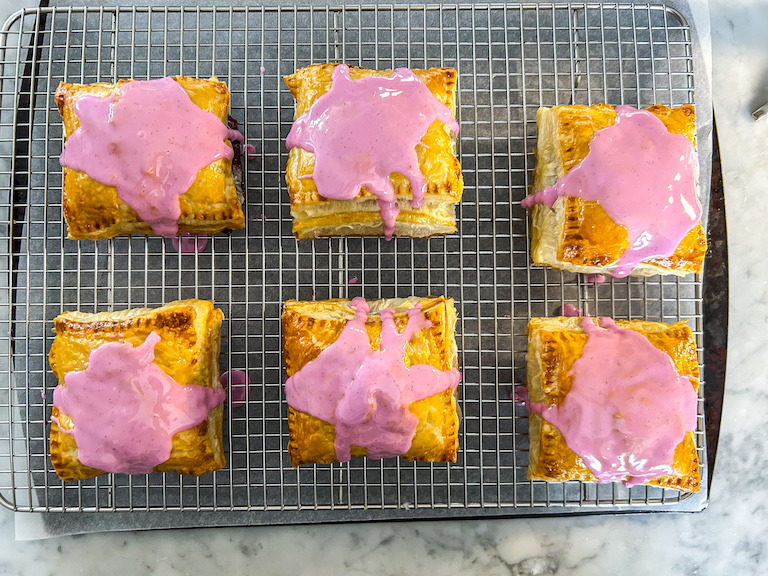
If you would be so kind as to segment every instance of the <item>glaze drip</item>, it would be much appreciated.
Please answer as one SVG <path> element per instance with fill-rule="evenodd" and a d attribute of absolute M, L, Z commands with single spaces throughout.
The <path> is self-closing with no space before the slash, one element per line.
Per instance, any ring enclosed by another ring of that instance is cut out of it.
<path fill-rule="evenodd" d="M 193 254 L 202 252 L 207 246 L 210 238 L 204 234 L 182 233 L 173 238 L 171 242 L 174 249 L 183 254 Z"/>
<path fill-rule="evenodd" d="M 234 408 L 238 408 L 243 406 L 247 403 L 248 397 L 248 392 L 250 385 L 250 380 L 245 372 L 240 370 L 230 370 L 220 375 L 220 382 L 224 390 L 229 389 L 230 393 L 230 398 L 229 403 Z"/>
<path fill-rule="evenodd" d="M 583 310 L 569 303 L 567 303 L 562 307 L 561 314 L 566 317 L 573 317 L 584 316 Z"/>

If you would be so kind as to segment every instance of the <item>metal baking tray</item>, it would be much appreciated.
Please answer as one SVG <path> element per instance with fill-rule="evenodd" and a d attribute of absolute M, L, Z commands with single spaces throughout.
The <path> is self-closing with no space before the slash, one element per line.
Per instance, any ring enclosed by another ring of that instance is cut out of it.
<path fill-rule="evenodd" d="M 691 28 L 674 8 L 649 4 L 405 5 L 394 6 L 191 8 L 147 7 L 49 8 L 22 11 L 9 19 L 0 33 L 2 88 L 0 114 L 0 436 L 0 503 L 15 511 L 130 512 L 182 511 L 204 513 L 214 525 L 218 514 L 250 511 L 249 524 L 646 511 L 696 511 L 705 508 L 714 450 L 707 456 L 703 398 L 714 379 L 715 400 L 722 397 L 721 361 L 713 360 L 702 388 L 696 437 L 704 477 L 702 491 L 694 496 L 653 487 L 528 481 L 527 412 L 509 398 L 514 383 L 524 383 L 527 319 L 554 314 L 568 301 L 595 315 L 673 322 L 686 319 L 694 332 L 701 361 L 724 353 L 726 278 L 724 239 L 713 243 L 705 269 L 718 277 L 716 296 L 706 295 L 705 278 L 631 278 L 590 285 L 582 276 L 530 266 L 528 218 L 518 202 L 526 195 L 534 162 L 536 109 L 541 105 L 607 102 L 646 106 L 656 102 L 672 106 L 695 101 Z M 223 470 L 197 478 L 168 474 L 108 475 L 77 483 L 60 483 L 48 459 L 49 418 L 55 379 L 47 364 L 53 318 L 64 310 L 103 311 L 149 306 L 187 297 L 211 299 L 224 311 L 221 368 L 245 370 L 252 380 L 245 405 L 225 405 L 224 437 L 228 462 Z M 374 68 L 452 66 L 458 70 L 457 113 L 461 128 L 458 145 L 466 187 L 458 212 L 458 234 L 429 239 L 338 238 L 299 242 L 294 239 L 283 172 L 287 157 L 284 140 L 293 119 L 294 103 L 281 77 L 311 62 L 342 61 Z M 182 256 L 163 238 L 137 236 L 92 242 L 67 240 L 62 216 L 60 155 L 64 130 L 52 95 L 59 81 L 90 82 L 172 75 L 217 76 L 228 83 L 232 96 L 232 114 L 257 154 L 244 160 L 247 229 L 214 237 L 203 253 Z M 457 331 L 462 371 L 460 450 L 456 464 L 357 459 L 349 463 L 291 468 L 288 456 L 279 317 L 283 300 L 341 297 L 400 297 L 440 293 L 455 298 L 460 316 Z M 724 225 L 720 195 L 712 194 L 709 229 Z M 710 419 L 714 443 L 720 418 L 717 410 Z M 704 319 L 707 305 L 715 320 Z"/>

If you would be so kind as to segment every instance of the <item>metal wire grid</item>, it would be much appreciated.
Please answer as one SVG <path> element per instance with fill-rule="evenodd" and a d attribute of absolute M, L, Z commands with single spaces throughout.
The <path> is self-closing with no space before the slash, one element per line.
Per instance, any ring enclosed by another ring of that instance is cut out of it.
<path fill-rule="evenodd" d="M 25 11 L 8 21 L 2 34 L 2 192 L 0 242 L 12 247 L 2 275 L 8 283 L 0 325 L 0 371 L 10 384 L 0 384 L 0 495 L 5 506 L 22 511 L 221 510 L 301 511 L 299 522 L 327 510 L 351 511 L 344 518 L 411 517 L 441 509 L 511 514 L 542 510 L 678 507 L 686 500 L 673 490 L 573 482 L 548 484 L 527 481 L 528 444 L 526 412 L 509 399 L 513 382 L 524 383 L 527 320 L 531 317 L 554 315 L 566 301 L 594 314 L 633 319 L 690 321 L 701 353 L 702 308 L 700 279 L 630 278 L 590 286 L 582 276 L 530 267 L 527 216 L 520 206 L 534 165 L 535 117 L 538 106 L 571 103 L 679 104 L 694 102 L 690 30 L 677 13 L 660 5 L 568 5 L 385 6 L 328 8 L 78 8 Z M 226 404 L 224 433 L 228 462 L 225 469 L 197 479 L 170 474 L 108 475 L 77 483 L 61 484 L 49 463 L 47 439 L 54 378 L 47 365 L 53 318 L 63 310 L 103 311 L 161 304 L 188 296 L 214 300 L 224 313 L 221 368 L 246 370 L 252 382 L 245 405 Z M 465 182 L 457 235 L 428 239 L 343 238 L 295 242 L 282 170 L 288 157 L 283 142 L 293 119 L 294 103 L 281 77 L 306 64 L 338 60 L 374 68 L 453 66 L 459 71 L 457 109 L 461 130 L 458 146 Z M 232 93 L 232 112 L 257 154 L 245 161 L 247 229 L 212 238 L 207 251 L 194 255 L 178 255 L 167 240 L 155 237 L 125 237 L 96 242 L 66 241 L 61 202 L 62 125 L 51 94 L 60 80 L 85 83 L 129 77 L 152 78 L 176 74 L 222 78 Z M 279 317 L 283 300 L 340 297 L 402 297 L 411 295 L 443 294 L 456 298 L 460 316 L 457 332 L 463 375 L 460 403 L 463 415 L 458 462 L 452 465 L 359 459 L 347 464 L 291 468 L 288 456 Z M 702 415 L 696 439 L 704 463 Z"/>

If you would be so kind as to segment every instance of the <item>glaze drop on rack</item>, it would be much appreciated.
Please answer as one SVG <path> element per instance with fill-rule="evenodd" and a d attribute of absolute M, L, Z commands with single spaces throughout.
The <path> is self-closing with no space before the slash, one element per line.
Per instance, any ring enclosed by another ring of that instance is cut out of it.
<path fill-rule="evenodd" d="M 171 242 L 174 249 L 181 254 L 196 254 L 204 251 L 207 246 L 210 238 L 204 234 L 186 233 L 182 233 L 173 238 Z"/>
<path fill-rule="evenodd" d="M 609 318 L 600 318 L 600 328 L 588 317 L 580 322 L 588 337 L 581 356 L 574 363 L 569 373 L 573 385 L 559 406 L 527 401 L 528 411 L 541 415 L 562 433 L 568 447 L 580 456 L 600 482 L 621 481 L 629 487 L 669 473 L 676 448 L 687 432 L 695 430 L 697 422 L 697 394 L 689 378 L 678 374 L 671 358 L 640 333 L 619 327 Z"/>
<path fill-rule="evenodd" d="M 335 428 L 335 447 L 337 459 L 342 462 L 350 460 L 352 445 L 366 448 L 368 457 L 381 458 L 402 455 L 410 449 L 419 419 L 409 409 L 410 404 L 457 386 L 462 375 L 455 369 L 443 371 L 426 364 L 405 365 L 404 358 L 408 342 L 421 330 L 428 329 L 431 325 L 418 305 L 407 311 L 408 321 L 402 333 L 398 333 L 392 308 L 379 312 L 382 324 L 379 349 L 375 351 L 371 349 L 366 323 L 370 309 L 363 298 L 354 298 L 350 304 L 355 313 L 354 318 L 347 321 L 337 340 L 287 380 L 285 386 L 286 400 L 291 407 L 333 424 Z"/>
<path fill-rule="evenodd" d="M 416 74 L 407 68 L 397 68 L 390 77 L 370 76 L 352 81 L 348 65 L 340 64 L 333 71 L 331 88 L 316 101 L 309 110 L 295 121 L 286 141 L 287 148 L 300 147 L 316 155 L 312 178 L 321 197 L 338 200 L 350 200 L 358 196 L 362 187 L 377 197 L 386 239 L 392 238 L 399 209 L 390 175 L 398 172 L 409 179 L 412 193 L 411 207 L 417 208 L 422 205 L 428 184 L 418 164 L 417 147 L 433 122 L 440 121 L 456 134 L 460 130 L 449 108 L 439 101 Z"/>

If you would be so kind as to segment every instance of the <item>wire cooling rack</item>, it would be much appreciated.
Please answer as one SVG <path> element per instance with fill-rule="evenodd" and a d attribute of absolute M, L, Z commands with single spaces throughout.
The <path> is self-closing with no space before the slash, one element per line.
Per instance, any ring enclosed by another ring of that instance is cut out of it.
<path fill-rule="evenodd" d="M 528 445 L 526 412 L 509 398 L 513 383 L 524 383 L 527 320 L 531 317 L 555 315 L 564 303 L 572 303 L 594 315 L 666 321 L 687 320 L 696 335 L 701 359 L 702 289 L 700 277 L 609 280 L 595 287 L 578 275 L 530 267 L 527 215 L 518 203 L 526 193 L 534 163 L 535 117 L 538 106 L 573 103 L 680 104 L 694 102 L 691 30 L 678 13 L 661 5 L 516 5 L 224 8 L 73 8 L 24 11 L 11 18 L 0 35 L 2 86 L 0 133 L 0 252 L 0 299 L 0 497 L 3 504 L 17 511 L 259 511 L 252 523 L 261 523 L 640 510 L 699 510 L 706 504 L 706 491 L 690 497 L 653 487 L 527 481 Z M 48 457 L 49 416 L 56 379 L 47 365 L 54 317 L 64 310 L 103 311 L 149 306 L 189 297 L 211 299 L 224 311 L 221 368 L 245 370 L 252 380 L 245 405 L 226 404 L 224 432 L 228 463 L 223 470 L 195 479 L 172 474 L 110 475 L 67 485 L 57 479 Z M 294 103 L 281 77 L 304 65 L 338 60 L 374 68 L 452 66 L 458 70 L 457 113 L 461 128 L 458 146 L 465 182 L 457 235 L 428 239 L 337 238 L 298 242 L 293 238 L 283 171 L 287 157 L 284 140 L 293 120 Z M 247 229 L 213 237 L 204 253 L 180 256 L 166 239 L 155 237 L 122 237 L 99 242 L 67 240 L 62 216 L 60 156 L 64 133 L 52 94 L 60 80 L 82 83 L 174 75 L 217 76 L 228 83 L 232 96 L 232 111 L 257 154 L 245 161 Z M 280 326 L 281 303 L 287 299 L 403 297 L 428 294 L 454 297 L 460 314 L 457 333 L 462 371 L 460 450 L 456 464 L 357 459 L 350 463 L 292 468 L 288 460 Z M 706 474 L 703 414 L 696 435 L 703 470 Z"/>

